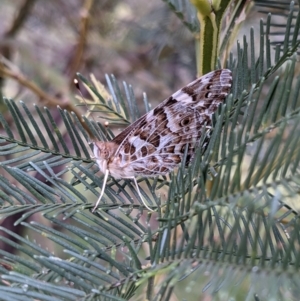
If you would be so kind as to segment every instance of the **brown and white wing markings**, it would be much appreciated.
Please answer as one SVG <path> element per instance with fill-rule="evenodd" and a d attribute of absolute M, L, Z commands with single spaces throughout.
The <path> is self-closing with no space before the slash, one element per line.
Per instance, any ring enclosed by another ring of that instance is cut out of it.
<path fill-rule="evenodd" d="M 125 168 L 129 171 L 130 175 L 152 176 L 169 173 L 182 160 L 186 146 L 188 144 L 188 160 L 192 159 L 195 150 L 194 149 L 201 136 L 204 125 L 209 132 L 212 121 L 212 116 L 222 102 L 223 103 L 231 88 L 232 78 L 230 70 L 224 69 L 211 72 L 199 78 L 175 93 L 155 108 L 140 118 L 112 140 L 118 147 L 115 153 L 117 160 L 113 165 L 120 164 L 120 169 Z"/>

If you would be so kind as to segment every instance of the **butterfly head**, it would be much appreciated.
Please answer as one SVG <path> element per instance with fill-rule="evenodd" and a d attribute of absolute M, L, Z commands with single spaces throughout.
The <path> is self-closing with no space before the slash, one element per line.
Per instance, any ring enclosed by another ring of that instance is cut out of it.
<path fill-rule="evenodd" d="M 94 142 L 94 149 L 93 151 L 98 165 L 100 169 L 104 174 L 106 170 L 107 170 L 109 162 L 113 159 L 115 154 L 118 147 L 117 143 L 111 142 L 106 142 L 96 141 L 98 142 Z"/>

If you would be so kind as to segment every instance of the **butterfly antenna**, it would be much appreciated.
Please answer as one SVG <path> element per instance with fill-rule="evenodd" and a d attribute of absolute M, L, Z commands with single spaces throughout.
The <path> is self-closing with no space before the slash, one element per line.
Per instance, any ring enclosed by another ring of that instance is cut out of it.
<path fill-rule="evenodd" d="M 85 99 L 80 88 L 79 83 L 77 79 L 74 79 L 74 84 L 79 93 L 81 97 L 83 102 L 87 109 L 87 113 L 88 112 L 92 113 L 91 112 Z M 97 123 L 93 115 L 91 113 L 90 115 L 93 121 L 97 124 Z M 93 142 L 91 141 L 87 142 L 90 144 Z"/>
<path fill-rule="evenodd" d="M 109 175 L 109 171 L 108 168 L 105 172 L 105 175 L 102 187 L 101 193 L 95 205 L 92 210 L 92 212 L 94 212 L 98 206 L 104 194 L 105 189 L 107 180 Z M 86 107 L 88 112 L 91 112 L 87 104 L 87 103 L 84 98 L 80 88 L 79 83 L 77 79 L 74 79 L 74 84 L 80 95 Z M 96 124 L 98 124 L 97 123 L 92 114 L 91 113 L 91 117 Z M 108 124 L 108 122 L 105 122 L 105 128 L 107 128 Z M 90 144 L 94 142 L 92 141 L 87 142 Z M 95 158 L 94 155 L 93 158 Z M 107 134 L 107 129 L 106 132 Z"/>
<path fill-rule="evenodd" d="M 105 132 L 106 136 L 106 139 L 109 140 L 109 135 L 108 131 L 109 123 L 107 120 L 104 124 L 106 133 Z"/>

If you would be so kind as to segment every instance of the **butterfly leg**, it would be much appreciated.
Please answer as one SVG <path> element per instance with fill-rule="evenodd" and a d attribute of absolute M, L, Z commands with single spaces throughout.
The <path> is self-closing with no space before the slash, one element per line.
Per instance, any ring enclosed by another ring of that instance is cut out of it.
<path fill-rule="evenodd" d="M 92 208 L 92 212 L 94 212 L 98 206 L 104 193 L 108 177 L 109 173 L 109 171 L 110 170 L 106 169 L 103 183 L 101 193 L 93 209 Z"/>
<path fill-rule="evenodd" d="M 103 196 L 105 189 L 109 173 L 109 172 L 108 168 L 105 173 L 104 179 L 102 187 L 101 193 L 93 209 L 92 210 L 93 213 L 97 208 Z M 139 187 L 135 178 L 136 177 L 130 177 L 127 179 L 132 179 L 134 181 L 138 194 L 142 201 L 145 206 L 149 211 L 154 212 L 147 204 L 141 194 Z"/>
<path fill-rule="evenodd" d="M 147 204 L 141 194 L 140 189 L 139 191 L 139 187 L 138 185 L 135 177 L 131 177 L 128 179 L 132 179 L 134 182 L 138 193 L 140 198 L 141 198 L 142 201 L 145 206 L 149 211 L 153 212 L 155 211 L 151 209 Z"/>

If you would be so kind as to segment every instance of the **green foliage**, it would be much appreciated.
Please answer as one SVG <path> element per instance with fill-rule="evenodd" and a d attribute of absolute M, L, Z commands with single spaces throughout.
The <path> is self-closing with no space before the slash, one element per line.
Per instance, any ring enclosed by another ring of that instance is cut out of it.
<path fill-rule="evenodd" d="M 18 104 L 11 100 L 4 100 L 16 127 L 12 130 L 1 114 L 0 119 L 3 128 L 0 138 L 1 171 L 0 180 L 1 218 L 19 214 L 15 223 L 29 230 L 27 239 L 3 227 L 0 239 L 18 251 L 14 255 L 0 249 L 2 282 L 0 288 L 2 300 L 118 300 L 139 299 L 158 300 L 170 300 L 173 293 L 187 300 L 199 300 L 208 294 L 219 300 L 287 300 L 299 295 L 299 267 L 300 263 L 299 240 L 300 227 L 298 218 L 300 143 L 299 127 L 300 121 L 299 91 L 300 79 L 296 77 L 300 15 L 292 3 L 286 18 L 284 39 L 273 48 L 270 37 L 273 28 L 271 15 L 267 15 L 267 22 L 260 22 L 260 33 L 250 29 L 248 36 L 244 36 L 242 43 L 238 42 L 236 54 L 230 53 L 225 66 L 233 71 L 233 84 L 232 93 L 215 116 L 214 130 L 206 151 L 198 150 L 195 161 L 188 168 L 180 167 L 168 177 L 138 180 L 143 198 L 158 211 L 151 213 L 145 210 L 134 186 L 129 180 L 110 179 L 106 187 L 104 200 L 93 215 L 90 211 L 98 197 L 103 178 L 90 155 L 89 136 L 74 113 L 58 109 L 59 117 L 46 108 L 42 109 L 35 106 L 35 114 L 22 102 Z M 90 109 L 116 123 L 127 123 L 130 116 L 138 117 L 137 105 L 131 87 L 125 84 L 122 90 L 115 77 L 106 77 L 112 99 L 102 97 L 98 87 L 81 78 L 90 88 L 90 94 L 99 101 Z M 89 130 L 99 140 L 111 139 L 112 134 L 99 123 L 83 118 Z M 50 241 L 63 252 L 57 256 L 30 238 L 32 232 Z M 174 1 L 166 1 L 172 8 L 176 7 L 176 14 L 195 32 L 197 27 L 186 15 L 186 11 L 175 6 Z M 259 52 L 255 53 L 257 42 L 259 40 Z M 227 35 L 222 44 L 230 41 Z M 150 106 L 145 99 L 146 109 Z"/>

